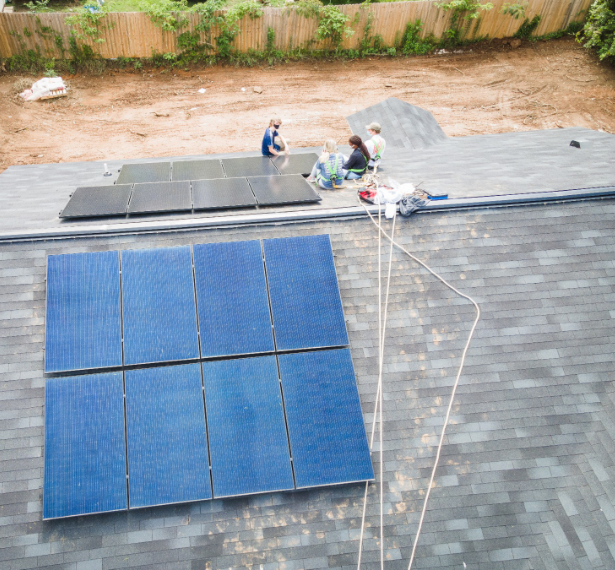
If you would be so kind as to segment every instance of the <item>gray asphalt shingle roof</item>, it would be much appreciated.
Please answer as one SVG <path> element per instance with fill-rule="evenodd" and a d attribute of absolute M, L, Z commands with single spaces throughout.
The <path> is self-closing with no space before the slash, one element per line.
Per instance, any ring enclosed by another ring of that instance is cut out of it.
<path fill-rule="evenodd" d="M 615 567 L 615 488 L 613 473 L 615 454 L 615 392 L 613 386 L 613 354 L 615 347 L 615 201 L 607 199 L 539 206 L 421 214 L 397 223 L 398 240 L 481 304 L 482 315 L 460 383 L 414 567 L 494 570 L 607 569 Z M 172 506 L 46 522 L 42 521 L 44 394 L 43 365 L 46 255 L 59 253 L 170 246 L 185 244 L 330 233 L 366 426 L 370 429 L 377 381 L 378 306 L 376 232 L 365 217 L 361 219 L 207 230 L 0 244 L 0 567 L 9 570 L 40 567 L 73 570 L 136 568 L 196 570 L 247 567 L 274 569 L 356 568 L 363 486 L 353 485 Z M 445 410 L 462 349 L 473 318 L 472 305 L 454 295 L 398 251 L 394 251 L 384 383 L 385 411 L 384 457 L 386 569 L 406 569 Z M 373 488 L 369 500 L 364 559 L 364 568 L 379 568 L 379 523 L 377 499 Z M 375 453 L 375 472 L 381 470 Z"/>

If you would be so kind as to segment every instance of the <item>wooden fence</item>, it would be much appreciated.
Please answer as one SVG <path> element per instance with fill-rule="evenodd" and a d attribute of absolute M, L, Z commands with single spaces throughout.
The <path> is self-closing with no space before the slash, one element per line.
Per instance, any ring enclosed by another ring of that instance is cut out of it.
<path fill-rule="evenodd" d="M 393 45 L 401 36 L 408 22 L 422 20 L 424 36 L 431 33 L 439 38 L 450 25 L 451 13 L 438 8 L 435 1 L 423 1 L 380 3 L 365 5 L 341 5 L 339 9 L 350 17 L 349 24 L 356 33 L 343 41 L 342 48 L 356 48 L 363 38 L 368 14 L 372 14 L 370 35 L 380 34 L 386 45 Z M 108 26 L 100 33 L 101 43 L 88 42 L 103 58 L 130 57 L 151 57 L 153 53 L 177 53 L 177 36 L 182 32 L 194 30 L 200 16 L 194 13 L 185 13 L 189 23 L 179 32 L 166 32 L 155 26 L 145 12 L 131 13 L 110 13 L 101 21 Z M 24 49 L 40 49 L 42 54 L 48 57 L 68 57 L 68 52 L 63 53 L 56 44 L 56 36 L 62 36 L 65 48 L 71 30 L 65 22 L 68 13 L 0 13 L 0 57 L 7 57 L 22 53 Z M 240 23 L 240 32 L 233 44 L 238 51 L 259 50 L 265 47 L 268 27 L 274 29 L 276 48 L 283 50 L 300 47 L 316 49 L 328 46 L 322 42 L 315 42 L 314 38 L 318 24 L 315 18 L 304 18 L 289 8 L 264 8 L 262 17 L 253 20 L 246 16 Z M 542 16 L 540 23 L 534 34 L 541 35 L 564 29 L 573 21 L 583 21 L 592 0 L 529 0 L 526 17 Z M 483 36 L 494 38 L 511 37 L 523 22 L 500 12 L 501 7 L 512 0 L 492 0 L 493 10 L 481 12 L 481 18 L 472 25 L 468 38 Z M 52 28 L 53 33 L 41 34 L 41 30 Z M 215 28 L 212 32 L 213 38 L 219 33 Z M 201 34 L 202 41 L 209 39 Z"/>

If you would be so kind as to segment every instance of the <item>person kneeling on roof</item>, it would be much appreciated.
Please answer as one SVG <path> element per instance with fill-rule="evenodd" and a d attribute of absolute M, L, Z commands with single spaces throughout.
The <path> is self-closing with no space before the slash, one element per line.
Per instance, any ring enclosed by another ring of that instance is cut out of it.
<path fill-rule="evenodd" d="M 340 187 L 344 178 L 343 165 L 344 161 L 344 157 L 337 149 L 336 141 L 332 139 L 327 139 L 323 148 L 323 152 L 316 162 L 308 179 L 311 182 L 317 180 L 319 186 L 324 189 L 332 189 L 335 187 Z"/>
<path fill-rule="evenodd" d="M 368 167 L 370 170 L 378 166 L 383 155 L 386 145 L 385 139 L 381 135 L 381 127 L 379 123 L 373 122 L 366 126 L 366 128 L 371 138 L 365 142 L 365 145 L 371 158 L 369 162 Z"/>
<path fill-rule="evenodd" d="M 291 152 L 288 144 L 284 137 L 278 133 L 278 129 L 281 127 L 282 121 L 278 117 L 270 120 L 269 126 L 266 131 L 262 143 L 262 156 L 278 156 L 282 154 L 288 155 Z"/>
<path fill-rule="evenodd" d="M 360 137 L 356 135 L 352 135 L 349 140 L 349 144 L 353 150 L 353 151 L 348 160 L 342 166 L 346 179 L 352 180 L 361 178 L 366 171 L 370 159 L 370 155 L 368 150 Z"/>

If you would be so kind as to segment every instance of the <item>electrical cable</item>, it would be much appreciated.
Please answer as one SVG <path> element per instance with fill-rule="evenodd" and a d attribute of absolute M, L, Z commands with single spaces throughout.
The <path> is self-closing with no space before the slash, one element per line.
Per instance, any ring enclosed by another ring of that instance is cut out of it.
<path fill-rule="evenodd" d="M 455 293 L 471 302 L 476 310 L 476 315 L 462 354 L 461 361 L 451 394 L 437 449 L 435 460 L 425 497 L 409 563 L 407 570 L 411 570 L 415 558 L 416 550 L 423 524 L 428 502 L 438 466 L 446 430 L 450 417 L 452 407 L 467 353 L 474 333 L 480 318 L 480 307 L 474 299 L 460 291 L 449 283 L 445 279 L 393 239 L 393 231 L 390 237 L 383 228 L 380 222 L 380 214 L 378 224 L 364 203 L 359 201 L 366 211 L 370 219 L 379 230 L 379 256 L 380 254 L 380 235 L 385 236 L 391 242 L 391 247 L 394 245 Z M 361 528 L 360 546 L 362 547 L 364 527 L 364 522 L 367 498 L 367 484 L 366 484 L 363 513 L 363 520 Z M 382 385 L 381 378 L 379 378 L 378 389 L 380 398 L 382 398 Z M 372 429 L 372 442 L 375 423 L 375 417 Z M 361 550 L 359 556 L 359 569 L 361 560 Z"/>

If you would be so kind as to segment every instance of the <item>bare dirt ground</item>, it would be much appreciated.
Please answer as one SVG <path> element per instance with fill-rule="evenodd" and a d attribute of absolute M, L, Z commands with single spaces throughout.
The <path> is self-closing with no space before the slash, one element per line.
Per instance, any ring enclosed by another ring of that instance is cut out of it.
<path fill-rule="evenodd" d="M 291 142 L 291 147 L 317 146 L 330 136 L 344 143 L 351 133 L 344 117 L 392 95 L 431 111 L 449 136 L 456 136 L 578 126 L 615 133 L 615 69 L 600 62 L 570 38 L 548 42 L 526 43 L 516 49 L 499 42 L 475 46 L 460 53 L 408 58 L 372 58 L 350 61 L 315 61 L 256 68 L 212 67 L 187 71 L 150 69 L 133 72 L 109 70 L 100 76 L 64 76 L 70 88 L 69 97 L 42 102 L 23 103 L 17 94 L 16 84 L 23 76 L 30 81 L 38 78 L 7 73 L 0 75 L 0 172 L 11 165 L 218 153 L 259 149 L 263 132 L 271 116 L 283 118 L 283 133 Z"/>

